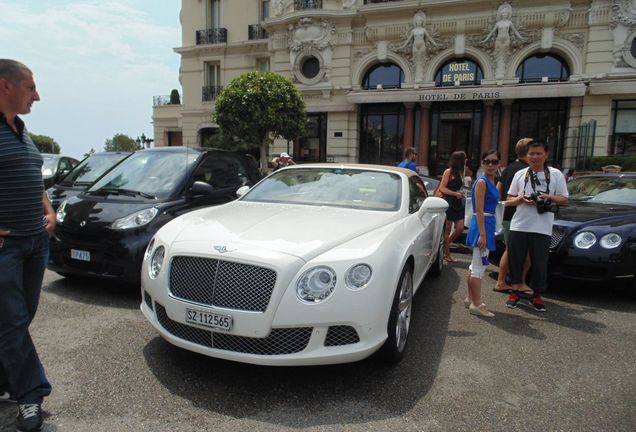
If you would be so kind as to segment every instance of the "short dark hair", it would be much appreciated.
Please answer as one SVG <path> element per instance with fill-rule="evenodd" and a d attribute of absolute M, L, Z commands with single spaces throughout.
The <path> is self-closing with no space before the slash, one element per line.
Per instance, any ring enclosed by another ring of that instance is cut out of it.
<path fill-rule="evenodd" d="M 8 59 L 0 59 L 0 79 L 5 79 L 15 84 L 19 83 L 22 80 L 29 74 L 31 73 L 30 69 L 24 64 L 14 60 Z"/>
<path fill-rule="evenodd" d="M 494 149 L 490 149 L 485 151 L 482 153 L 482 160 L 486 159 L 489 155 L 495 154 L 499 160 L 500 159 L 501 159 L 500 153 L 498 150 Z"/>
<path fill-rule="evenodd" d="M 409 157 L 411 154 L 415 154 L 417 153 L 414 147 L 409 147 L 404 150 L 404 157 L 405 159 Z"/>
<path fill-rule="evenodd" d="M 549 153 L 549 147 L 547 143 L 545 141 L 541 140 L 534 140 L 528 143 L 528 150 L 531 148 L 537 147 L 541 147 L 546 151 L 544 152 Z"/>

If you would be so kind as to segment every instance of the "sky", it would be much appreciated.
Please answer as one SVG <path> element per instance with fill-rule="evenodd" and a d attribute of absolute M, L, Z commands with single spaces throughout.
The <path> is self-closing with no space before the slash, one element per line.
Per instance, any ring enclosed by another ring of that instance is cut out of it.
<path fill-rule="evenodd" d="M 173 49 L 181 45 L 181 33 L 179 21 L 181 0 L 0 0 L 0 58 L 10 58 L 24 63 L 32 70 L 41 100 L 33 105 L 31 113 L 21 117 L 31 133 L 50 136 L 60 144 L 62 154 L 81 159 L 91 148 L 102 152 L 106 140 L 119 132 L 135 139 L 142 134 L 153 139 L 152 114 L 153 95 L 170 95 L 172 88 L 182 93 L 178 78 L 180 57 Z"/>

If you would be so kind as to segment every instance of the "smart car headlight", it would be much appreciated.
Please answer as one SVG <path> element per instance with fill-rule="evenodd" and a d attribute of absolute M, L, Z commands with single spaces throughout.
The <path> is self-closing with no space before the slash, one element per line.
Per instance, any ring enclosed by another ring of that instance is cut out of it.
<path fill-rule="evenodd" d="M 152 257 L 148 269 L 148 273 L 151 279 L 156 279 L 161 271 L 163 265 L 165 254 L 165 248 L 162 246 L 160 246 L 155 249 L 154 253 L 152 253 Z"/>
<path fill-rule="evenodd" d="M 58 208 L 56 214 L 56 221 L 59 223 L 63 223 L 65 219 L 66 215 L 65 207 L 66 207 L 67 202 L 65 199 Z"/>
<path fill-rule="evenodd" d="M 606 249 L 610 249 L 618 247 L 621 243 L 622 239 L 620 235 L 615 233 L 610 233 L 605 235 L 600 239 L 599 243 L 602 247 Z"/>
<path fill-rule="evenodd" d="M 364 288 L 367 285 L 371 278 L 372 274 L 372 269 L 369 265 L 365 264 L 357 264 L 348 269 L 345 275 L 345 283 L 348 289 L 357 290 Z"/>
<path fill-rule="evenodd" d="M 308 270 L 303 273 L 298 280 L 296 289 L 298 298 L 303 302 L 312 303 L 319 303 L 329 297 L 335 288 L 337 279 L 334 270 L 326 266 L 319 266 Z"/>
<path fill-rule="evenodd" d="M 588 249 L 596 243 L 597 239 L 594 233 L 588 231 L 584 231 L 576 235 L 574 239 L 574 244 L 577 248 L 584 249 Z"/>
<path fill-rule="evenodd" d="M 154 246 L 155 240 L 156 239 L 152 238 L 147 247 L 144 256 L 144 260 L 146 261 L 150 258 L 152 250 Z"/>
<path fill-rule="evenodd" d="M 121 230 L 141 227 L 147 224 L 155 217 L 159 210 L 155 207 L 153 207 L 132 214 L 122 218 L 116 220 L 112 223 L 111 228 Z"/>

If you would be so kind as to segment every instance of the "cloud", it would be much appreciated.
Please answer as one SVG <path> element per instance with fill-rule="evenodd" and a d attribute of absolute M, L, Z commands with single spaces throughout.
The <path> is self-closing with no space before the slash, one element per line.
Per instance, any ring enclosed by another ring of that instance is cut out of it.
<path fill-rule="evenodd" d="M 91 147 L 101 149 L 104 141 L 115 133 L 139 134 L 144 131 L 149 136 L 153 95 L 168 94 L 172 88 L 178 88 L 179 57 L 172 49 L 180 44 L 180 30 L 178 22 L 179 6 L 172 2 L 152 2 L 120 0 L 100 1 L 41 0 L 37 2 L 14 0 L 0 0 L 0 40 L 9 41 L 0 50 L 0 57 L 14 58 L 24 62 L 33 70 L 43 98 L 26 121 L 31 130 L 38 128 L 37 133 L 53 136 L 67 151 L 67 145 L 82 147 L 73 153 L 84 152 Z M 67 117 L 81 119 L 84 127 L 82 141 L 60 125 L 61 112 Z M 99 136 L 95 131 L 104 134 L 104 117 L 113 120 L 112 113 L 119 115 L 108 129 L 108 136 Z M 156 15 L 159 10 L 173 17 L 173 24 L 162 24 Z M 95 135 L 87 149 L 86 136 Z M 139 9 L 142 4 L 146 5 L 147 11 Z"/>

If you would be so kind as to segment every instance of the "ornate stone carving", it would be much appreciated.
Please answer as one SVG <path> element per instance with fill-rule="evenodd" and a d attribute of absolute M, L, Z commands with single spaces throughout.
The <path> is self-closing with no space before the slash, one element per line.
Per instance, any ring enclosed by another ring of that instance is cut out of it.
<path fill-rule="evenodd" d="M 515 38 L 520 42 L 524 42 L 527 40 L 520 33 L 515 26 L 512 20 L 512 7 L 509 3 L 505 2 L 498 7 L 495 24 L 485 38 L 480 41 L 480 45 L 490 44 L 490 40 L 494 38 L 494 46 L 492 46 L 492 51 L 489 50 L 495 61 L 495 79 L 501 79 L 505 77 L 505 68 L 511 52 L 511 49 L 514 45 Z"/>
<path fill-rule="evenodd" d="M 273 15 L 278 17 L 284 14 L 293 10 L 293 0 L 273 0 L 272 7 Z"/>
<path fill-rule="evenodd" d="M 319 59 L 321 64 L 321 72 L 320 76 L 328 80 L 330 75 L 333 49 L 336 30 L 335 24 L 331 21 L 325 20 L 315 20 L 308 17 L 303 17 L 295 25 L 290 23 L 288 34 L 288 43 L 289 47 L 290 63 L 299 80 L 303 81 L 302 77 L 298 75 L 299 67 L 298 61 L 306 57 L 313 56 Z"/>
<path fill-rule="evenodd" d="M 414 68 L 414 82 L 419 83 L 423 82 L 425 65 L 428 58 L 440 48 L 434 39 L 429 33 L 426 28 L 426 16 L 423 11 L 419 11 L 414 14 L 412 27 L 406 35 L 403 42 L 399 44 L 389 46 L 392 50 L 402 53 L 409 59 Z M 427 47 L 427 42 L 431 44 Z"/>
<path fill-rule="evenodd" d="M 614 39 L 613 55 L 615 66 L 620 67 L 630 66 L 636 68 L 636 61 L 631 54 L 631 44 L 636 32 L 636 0 L 612 0 L 612 14 L 610 20 L 610 26 Z"/>

